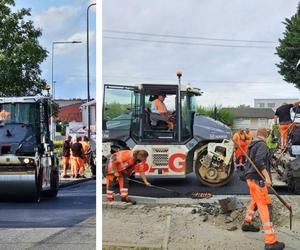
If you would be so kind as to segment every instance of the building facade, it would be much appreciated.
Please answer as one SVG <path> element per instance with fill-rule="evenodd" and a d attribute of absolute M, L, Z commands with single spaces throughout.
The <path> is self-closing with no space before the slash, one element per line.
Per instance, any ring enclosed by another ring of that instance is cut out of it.
<path fill-rule="evenodd" d="M 284 103 L 293 103 L 299 100 L 299 98 L 293 98 L 279 99 L 275 98 L 273 99 L 254 99 L 254 108 L 270 108 L 274 110 L 274 111 L 280 106 Z"/>
<path fill-rule="evenodd" d="M 234 116 L 234 120 L 233 131 L 235 131 L 241 129 L 249 128 L 250 130 L 254 132 L 259 128 L 261 127 L 270 128 L 273 122 L 274 115 L 274 111 L 270 108 L 229 108 L 229 110 Z"/>

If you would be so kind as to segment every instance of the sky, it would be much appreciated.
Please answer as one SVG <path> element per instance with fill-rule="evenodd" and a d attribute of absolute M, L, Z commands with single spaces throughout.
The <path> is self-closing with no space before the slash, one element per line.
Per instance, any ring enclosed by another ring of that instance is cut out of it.
<path fill-rule="evenodd" d="M 299 91 L 292 85 L 283 81 L 275 64 L 279 62 L 279 58 L 275 53 L 275 48 L 278 44 L 278 39 L 282 38 L 285 27 L 281 22 L 295 14 L 298 4 L 297 0 L 242 0 L 188 0 L 184 1 L 164 0 L 141 1 L 137 0 L 111 0 L 103 2 L 103 59 L 103 83 L 121 84 L 158 83 L 177 83 L 176 70 L 183 71 L 182 83 L 189 83 L 194 86 L 201 88 L 204 93 L 200 100 L 200 105 L 207 106 L 213 105 L 236 106 L 243 104 L 254 106 L 254 98 L 300 98 Z M 221 41 L 217 39 L 245 40 L 249 42 Z M 207 40 L 202 38 L 212 38 L 218 40 Z M 214 46 L 214 44 L 221 45 L 226 47 Z M 230 47 L 232 45 L 241 47 Z"/>
<path fill-rule="evenodd" d="M 40 44 L 49 52 L 47 59 L 41 64 L 42 73 L 42 77 L 47 83 L 51 84 L 51 78 L 52 42 L 61 41 L 81 41 L 81 44 L 67 44 L 54 46 L 54 68 L 55 94 L 55 98 L 63 99 L 74 98 L 87 98 L 87 73 L 86 57 L 87 53 L 86 46 L 86 10 L 89 4 L 96 2 L 91 0 L 15 0 L 16 5 L 14 9 L 27 8 L 31 8 L 31 18 L 34 22 L 35 27 L 40 28 L 43 34 L 40 40 Z M 91 97 L 95 98 L 96 78 L 95 68 L 96 62 L 96 47 L 95 25 L 96 7 L 90 9 L 90 70 L 90 91 Z"/>

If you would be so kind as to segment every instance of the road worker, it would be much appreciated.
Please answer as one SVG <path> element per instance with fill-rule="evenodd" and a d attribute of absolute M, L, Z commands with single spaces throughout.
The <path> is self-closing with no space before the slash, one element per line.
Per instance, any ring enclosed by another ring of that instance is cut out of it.
<path fill-rule="evenodd" d="M 84 156 L 84 165 L 83 172 L 85 171 L 85 165 L 88 164 L 90 148 L 90 142 L 87 136 L 84 136 L 82 141 L 81 142 L 83 148 Z M 82 176 L 84 174 L 82 173 L 81 173 Z"/>
<path fill-rule="evenodd" d="M 3 109 L 0 111 L 0 121 L 7 121 L 11 119 L 11 113 Z"/>
<path fill-rule="evenodd" d="M 73 165 L 73 171 L 77 171 L 75 173 L 75 178 L 87 178 L 83 175 L 84 165 L 84 154 L 82 144 L 80 143 L 81 139 L 81 137 L 78 137 L 77 136 L 75 144 L 74 142 L 71 147 L 73 159 L 72 163 Z"/>
<path fill-rule="evenodd" d="M 246 153 L 247 151 L 248 145 L 247 136 L 244 130 L 242 129 L 238 129 L 240 130 L 236 132 L 233 137 L 233 141 L 235 141 Z M 235 149 L 235 153 L 236 163 L 238 168 L 242 168 L 240 169 L 243 170 L 243 166 L 245 162 L 245 158 L 241 150 L 237 147 Z"/>
<path fill-rule="evenodd" d="M 151 121 L 152 124 L 156 125 L 158 121 L 163 121 L 167 123 L 170 130 L 174 128 L 174 121 L 171 117 L 171 115 L 167 109 L 165 104 L 164 103 L 166 96 L 165 94 L 160 94 L 162 95 L 158 95 L 158 97 L 152 101 L 151 108 L 151 113 L 150 117 Z"/>
<path fill-rule="evenodd" d="M 279 123 L 281 138 L 281 150 L 283 150 L 286 146 L 287 139 L 288 135 L 288 130 L 292 128 L 293 124 L 292 125 L 291 112 L 291 108 L 296 107 L 299 105 L 300 101 L 299 101 L 292 104 L 283 103 L 280 107 L 278 107 L 275 113 L 274 120 L 274 124 L 276 125 L 278 124 L 278 120 L 279 118 Z"/>
<path fill-rule="evenodd" d="M 128 198 L 128 184 L 129 180 L 127 179 L 135 172 L 139 172 L 146 186 L 150 186 L 151 185 L 148 181 L 145 175 L 146 168 L 148 168 L 148 164 L 146 162 L 148 155 L 147 151 L 143 150 L 137 150 L 132 152 L 131 150 L 122 150 L 113 154 L 110 159 L 107 168 L 106 183 L 107 197 L 107 201 L 110 202 L 114 201 L 114 184 L 117 179 L 118 181 L 120 190 L 121 198 L 123 202 L 127 202 L 135 203 Z"/>
<path fill-rule="evenodd" d="M 270 153 L 265 141 L 268 136 L 268 130 L 264 128 L 257 129 L 257 139 L 252 141 L 249 146 L 249 156 L 266 180 L 264 181 L 252 166 L 248 162 L 247 165 L 248 169 L 246 173 L 246 181 L 250 191 L 251 201 L 246 214 L 245 220 L 242 226 L 242 231 L 250 231 L 255 232 L 259 231 L 259 227 L 255 226 L 253 223 L 253 218 L 256 210 L 258 210 L 259 216 L 262 222 L 262 225 L 264 232 L 265 250 L 281 250 L 285 247 L 284 243 L 278 241 L 273 227 L 272 220 L 272 207 L 271 200 L 268 194 L 268 188 L 271 184 L 270 163 Z"/>
<path fill-rule="evenodd" d="M 248 129 L 250 128 L 246 128 L 245 130 L 245 134 L 247 138 L 246 137 L 247 141 L 248 146 L 249 145 L 253 139 L 254 137 L 253 138 L 253 133 Z"/>
<path fill-rule="evenodd" d="M 70 177 L 67 172 L 70 164 L 71 145 L 71 141 L 72 137 L 70 136 L 68 136 L 66 140 L 64 142 L 62 147 L 63 149 L 62 155 L 63 171 L 63 178 L 70 178 Z"/>

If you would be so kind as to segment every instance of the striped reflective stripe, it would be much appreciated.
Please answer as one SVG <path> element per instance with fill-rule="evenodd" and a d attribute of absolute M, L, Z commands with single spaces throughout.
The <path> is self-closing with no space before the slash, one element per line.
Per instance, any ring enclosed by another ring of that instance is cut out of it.
<path fill-rule="evenodd" d="M 127 196 L 128 196 L 128 189 L 127 188 L 123 188 L 120 190 L 121 194 L 122 197 Z"/>
<path fill-rule="evenodd" d="M 263 223 L 263 226 L 270 227 L 274 226 L 273 225 L 273 223 L 271 222 L 270 222 Z"/>
<path fill-rule="evenodd" d="M 274 229 L 270 229 L 272 230 L 264 230 L 264 234 L 269 234 L 267 235 L 271 234 L 269 235 L 274 234 L 275 234 L 275 233 Z"/>
<path fill-rule="evenodd" d="M 251 222 L 252 218 L 251 216 L 247 216 L 246 215 L 245 220 L 249 220 L 248 221 L 250 220 Z"/>

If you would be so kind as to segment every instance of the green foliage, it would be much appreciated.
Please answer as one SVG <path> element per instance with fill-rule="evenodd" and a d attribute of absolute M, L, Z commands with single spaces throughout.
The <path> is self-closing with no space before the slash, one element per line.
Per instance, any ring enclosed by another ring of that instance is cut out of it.
<path fill-rule="evenodd" d="M 41 30 L 34 27 L 33 22 L 29 19 L 31 10 L 23 8 L 14 12 L 11 8 L 16 5 L 15 4 L 14 0 L 1 0 L 0 3 L 0 82 L 0 96 L 16 96 L 29 95 L 41 93 L 45 81 L 40 78 L 41 71 L 40 66 L 47 56 L 47 51 L 39 44 L 38 39 L 42 34 Z"/>
<path fill-rule="evenodd" d="M 228 126 L 232 127 L 234 122 L 234 116 L 232 112 L 228 109 L 227 108 L 223 108 L 220 106 L 218 107 L 212 106 L 207 108 L 203 107 L 198 107 L 197 110 L 198 113 L 206 115 L 214 119 L 222 122 Z"/>
<path fill-rule="evenodd" d="M 131 106 L 130 104 L 122 104 L 115 102 L 108 104 L 105 106 L 104 117 L 111 119 L 117 117 L 123 113 L 130 112 Z"/>
<path fill-rule="evenodd" d="M 237 107 L 238 108 L 250 108 L 251 106 L 250 105 L 242 104 Z"/>
<path fill-rule="evenodd" d="M 300 74 L 295 68 L 297 63 L 300 58 L 300 5 L 299 3 L 296 14 L 290 18 L 286 18 L 283 24 L 286 26 L 283 34 L 283 38 L 279 40 L 279 45 L 276 49 L 276 54 L 281 58 L 280 63 L 276 64 L 279 70 L 278 71 L 283 77 L 284 80 L 295 85 L 300 90 Z"/>

